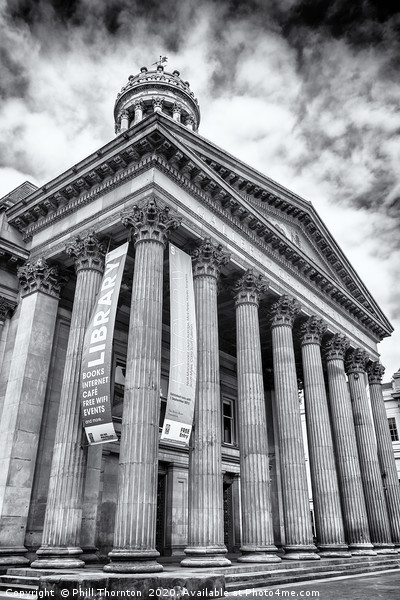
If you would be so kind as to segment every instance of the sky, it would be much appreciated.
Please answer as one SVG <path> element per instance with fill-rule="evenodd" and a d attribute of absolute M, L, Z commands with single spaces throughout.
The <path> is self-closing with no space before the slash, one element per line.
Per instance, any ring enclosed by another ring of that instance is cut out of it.
<path fill-rule="evenodd" d="M 241 0 L 93 0 L 0 0 L 0 198 L 26 180 L 42 185 L 114 138 L 113 106 L 118 90 L 143 66 L 149 67 L 161 56 L 168 56 L 167 71 L 179 70 L 199 100 L 201 112 L 200 134 L 311 202 L 396 331 L 379 345 L 387 382 L 400 367 L 400 9 L 385 0 Z"/>

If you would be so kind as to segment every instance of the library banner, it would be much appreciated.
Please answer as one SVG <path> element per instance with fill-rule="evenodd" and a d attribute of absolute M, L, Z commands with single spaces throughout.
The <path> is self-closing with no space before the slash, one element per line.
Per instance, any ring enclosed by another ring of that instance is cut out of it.
<path fill-rule="evenodd" d="M 125 243 L 107 254 L 105 258 L 105 269 L 99 292 L 97 296 L 95 306 L 85 333 L 81 367 L 81 382 L 80 389 L 83 425 L 90 445 L 104 443 L 118 440 L 112 421 L 111 406 L 111 380 L 113 335 L 114 331 L 118 299 L 127 252 L 129 243 Z"/>
<path fill-rule="evenodd" d="M 161 439 L 177 442 L 188 446 L 193 423 L 197 370 L 197 339 L 193 282 L 191 257 L 170 243 L 169 247 L 170 287 L 170 369 L 166 413 L 162 431 Z"/>

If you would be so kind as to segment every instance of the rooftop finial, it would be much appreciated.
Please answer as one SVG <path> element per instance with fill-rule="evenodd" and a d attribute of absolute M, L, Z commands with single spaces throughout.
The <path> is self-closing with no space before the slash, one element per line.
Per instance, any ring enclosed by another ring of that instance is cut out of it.
<path fill-rule="evenodd" d="M 157 65 L 157 66 L 161 66 L 168 61 L 168 58 L 165 56 L 161 56 L 160 54 L 159 60 L 154 63 L 152 63 L 152 66 Z"/>

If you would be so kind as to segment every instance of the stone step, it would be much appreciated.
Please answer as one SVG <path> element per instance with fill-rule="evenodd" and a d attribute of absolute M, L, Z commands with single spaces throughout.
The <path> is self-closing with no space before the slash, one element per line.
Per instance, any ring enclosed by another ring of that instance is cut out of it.
<path fill-rule="evenodd" d="M 0 599 L 8 598 L 8 600 L 12 598 L 36 600 L 38 593 L 39 579 L 35 577 L 16 577 L 8 575 L 2 575 L 0 578 Z"/>
<path fill-rule="evenodd" d="M 300 567 L 275 571 L 249 573 L 244 576 L 240 574 L 230 575 L 226 576 L 226 591 L 230 592 L 242 590 L 250 588 L 265 587 L 272 585 L 293 583 L 298 582 L 326 578 L 390 570 L 399 569 L 400 565 L 397 561 L 392 560 L 385 563 L 363 564 L 345 565 L 338 567 L 332 566 L 329 568 L 316 570 Z"/>

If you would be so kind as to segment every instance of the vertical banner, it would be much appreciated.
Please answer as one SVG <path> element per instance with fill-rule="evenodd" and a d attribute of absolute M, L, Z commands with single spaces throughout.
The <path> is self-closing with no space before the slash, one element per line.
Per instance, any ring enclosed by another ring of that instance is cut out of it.
<path fill-rule="evenodd" d="M 111 404 L 111 388 L 112 350 L 113 337 L 119 292 L 129 243 L 125 243 L 106 255 L 105 260 L 105 269 L 102 281 L 93 312 L 85 333 L 81 369 L 81 383 L 80 388 L 83 425 L 90 445 L 104 443 L 118 440 L 112 423 Z"/>
<path fill-rule="evenodd" d="M 191 257 L 171 244 L 169 246 L 170 272 L 170 363 L 169 384 L 166 413 L 162 432 L 161 439 L 168 440 L 188 445 L 193 423 L 197 370 L 197 339 L 192 269 Z"/>

